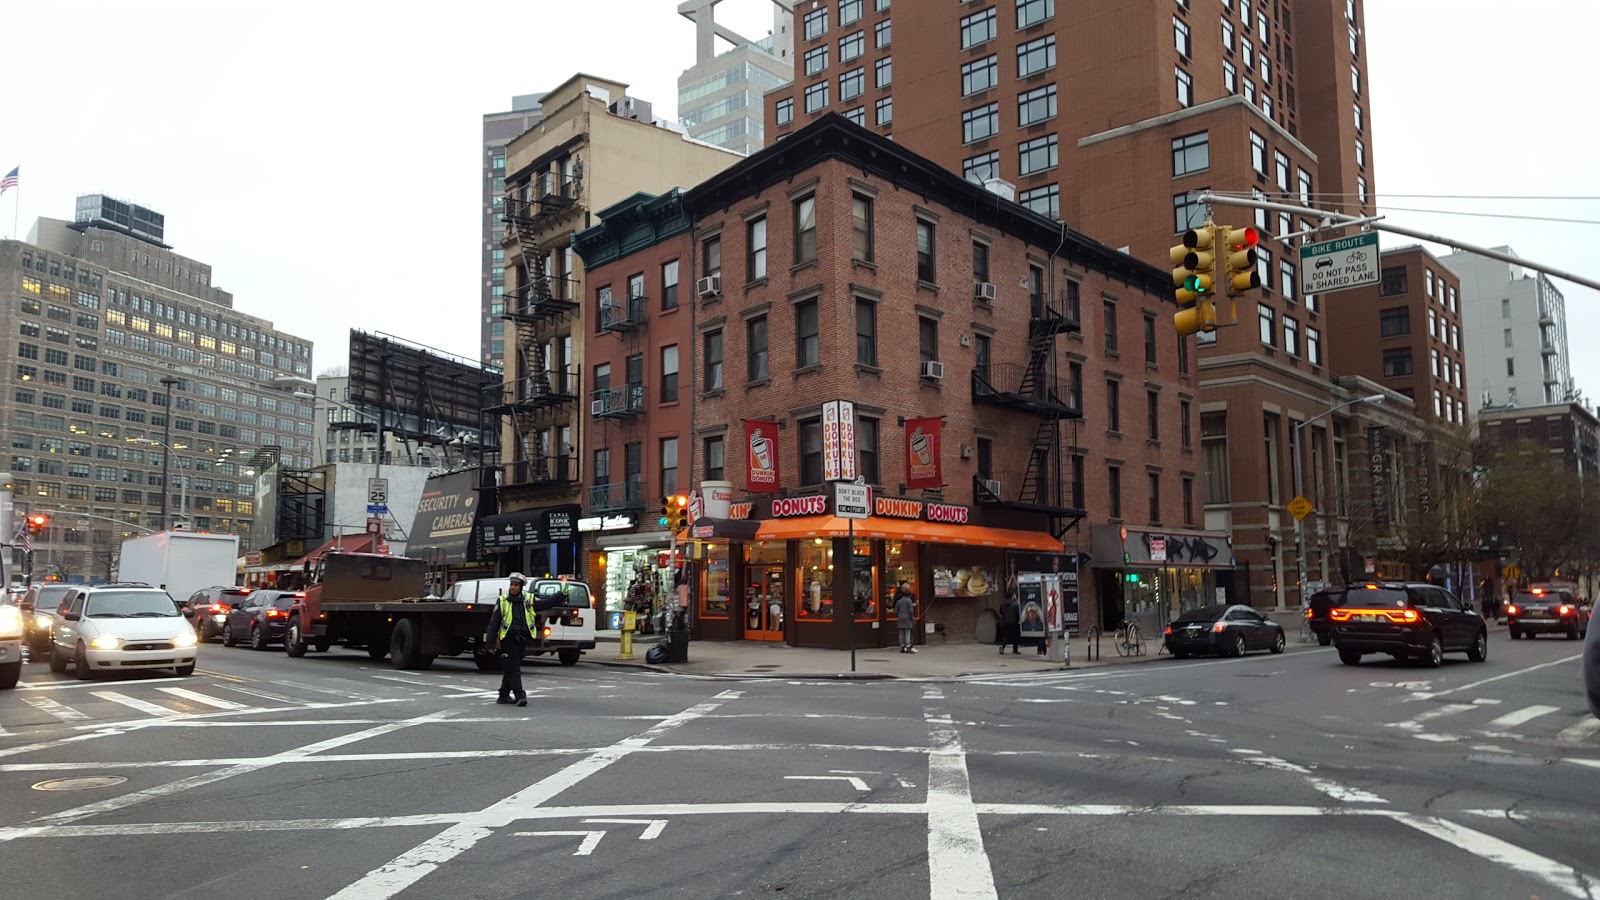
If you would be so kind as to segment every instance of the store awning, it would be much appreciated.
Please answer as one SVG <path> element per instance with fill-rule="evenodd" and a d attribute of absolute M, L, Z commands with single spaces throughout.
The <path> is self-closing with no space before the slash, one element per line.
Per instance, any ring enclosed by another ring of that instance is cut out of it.
<path fill-rule="evenodd" d="M 681 540 L 729 540 L 748 541 L 758 539 L 758 532 L 761 522 L 756 520 L 701 517 L 695 521 L 691 527 L 677 537 Z"/>
<path fill-rule="evenodd" d="M 977 526 L 872 517 L 854 522 L 854 533 L 857 538 L 903 540 L 1060 553 L 1065 549 L 1061 543 L 1045 533 Z M 849 536 L 850 521 L 833 515 L 762 520 L 757 533 L 757 540 L 778 540 Z"/>

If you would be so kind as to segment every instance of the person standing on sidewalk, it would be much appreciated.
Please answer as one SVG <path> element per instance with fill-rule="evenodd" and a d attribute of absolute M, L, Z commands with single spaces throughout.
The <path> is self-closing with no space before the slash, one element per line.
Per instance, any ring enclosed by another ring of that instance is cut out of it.
<path fill-rule="evenodd" d="M 525 707 L 527 703 L 521 669 L 525 647 L 536 632 L 536 614 L 533 606 L 524 593 L 525 577 L 520 573 L 511 573 L 507 592 L 499 597 L 491 617 L 484 641 L 496 650 L 503 671 L 497 703 Z"/>
<path fill-rule="evenodd" d="M 897 590 L 895 609 L 902 653 L 917 653 L 914 643 L 915 611 L 915 599 L 907 582 L 902 581 Z"/>
<path fill-rule="evenodd" d="M 1020 641 L 1020 605 L 1015 595 L 1009 592 L 1000 610 L 1000 620 L 999 651 L 1003 656 L 1007 643 L 1011 644 L 1014 655 L 1020 655 L 1019 645 Z"/>

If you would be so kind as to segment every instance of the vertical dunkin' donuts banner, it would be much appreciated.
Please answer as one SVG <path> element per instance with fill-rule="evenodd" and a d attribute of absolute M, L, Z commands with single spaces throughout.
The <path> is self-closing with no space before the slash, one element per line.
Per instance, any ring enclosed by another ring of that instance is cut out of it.
<path fill-rule="evenodd" d="M 773 421 L 745 420 L 747 468 L 747 491 L 753 493 L 775 493 L 779 491 L 777 423 Z"/>
<path fill-rule="evenodd" d="M 906 483 L 908 489 L 939 488 L 943 483 L 940 459 L 941 417 L 927 417 L 906 420 Z"/>

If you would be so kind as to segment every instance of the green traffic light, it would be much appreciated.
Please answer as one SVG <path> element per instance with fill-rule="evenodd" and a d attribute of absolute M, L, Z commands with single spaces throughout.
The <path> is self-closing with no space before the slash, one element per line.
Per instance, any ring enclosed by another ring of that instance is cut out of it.
<path fill-rule="evenodd" d="M 1197 294 L 1205 294 L 1210 291 L 1198 275 L 1191 275 L 1185 280 L 1184 289 Z"/>
<path fill-rule="evenodd" d="M 667 527 L 669 523 L 669 519 L 667 516 L 663 516 L 658 519 L 658 525 L 662 527 Z"/>

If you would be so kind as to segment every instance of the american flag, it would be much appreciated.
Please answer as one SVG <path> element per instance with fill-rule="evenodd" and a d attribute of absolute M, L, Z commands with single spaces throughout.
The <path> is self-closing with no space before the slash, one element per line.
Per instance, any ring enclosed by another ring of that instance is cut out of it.
<path fill-rule="evenodd" d="M 31 539 L 25 523 L 19 528 L 17 537 L 24 552 L 31 552 Z"/>
<path fill-rule="evenodd" d="M 5 190 L 18 185 L 20 166 L 14 168 L 0 180 L 0 194 L 3 194 Z"/>

